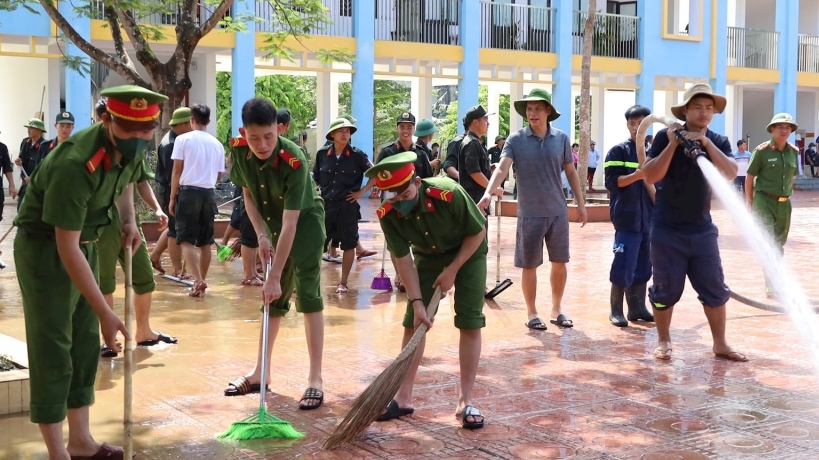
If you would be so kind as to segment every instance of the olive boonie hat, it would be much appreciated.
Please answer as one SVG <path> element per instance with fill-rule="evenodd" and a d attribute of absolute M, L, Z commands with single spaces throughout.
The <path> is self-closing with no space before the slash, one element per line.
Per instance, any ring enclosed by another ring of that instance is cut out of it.
<path fill-rule="evenodd" d="M 505 140 L 506 138 L 506 137 L 502 135 L 499 135 L 495 137 L 495 142 L 499 141 L 500 140 Z"/>
<path fill-rule="evenodd" d="M 73 124 L 75 123 L 75 119 L 72 113 L 65 111 L 67 112 L 61 112 L 61 113 L 57 115 L 55 123 L 58 124 Z"/>
<path fill-rule="evenodd" d="M 183 123 L 189 122 L 192 119 L 191 110 L 189 107 L 180 107 L 174 111 L 172 115 L 172 119 L 170 120 L 169 125 L 172 126 Z"/>
<path fill-rule="evenodd" d="M 514 104 L 515 110 L 526 120 L 526 110 L 527 102 L 534 101 L 543 101 L 553 108 L 547 120 L 550 122 L 558 118 L 560 115 L 559 111 L 552 105 L 551 98 L 551 94 L 547 91 L 543 89 L 533 89 L 527 96 L 522 99 L 515 101 Z"/>
<path fill-rule="evenodd" d="M 415 116 L 409 112 L 403 112 L 397 117 L 396 124 L 405 123 L 410 123 L 415 124 L 416 122 Z"/>
<path fill-rule="evenodd" d="M 798 128 L 797 124 L 791 115 L 787 113 L 779 113 L 774 116 L 770 122 L 767 127 L 767 132 L 771 133 L 775 124 L 785 123 L 791 125 L 792 128 L 791 132 L 795 132 Z"/>
<path fill-rule="evenodd" d="M 438 128 L 431 120 L 427 119 L 423 119 L 417 123 L 416 128 L 414 134 L 417 137 L 422 137 L 430 135 L 438 132 Z"/>
<path fill-rule="evenodd" d="M 356 119 L 350 114 L 346 113 L 341 115 L 340 114 L 339 118 L 343 118 L 354 124 L 357 123 L 357 119 Z"/>
<path fill-rule="evenodd" d="M 725 97 L 715 94 L 712 88 L 707 84 L 695 84 L 685 91 L 683 102 L 672 107 L 671 111 L 674 116 L 681 121 L 685 121 L 686 117 L 683 110 L 693 98 L 703 95 L 712 98 L 714 102 L 714 107 L 715 113 L 721 113 L 724 111 L 727 102 Z"/>
<path fill-rule="evenodd" d="M 107 98 L 107 111 L 115 117 L 124 120 L 134 122 L 152 122 L 158 119 L 161 113 L 160 103 L 166 102 L 169 99 L 163 95 L 141 87 L 133 85 L 123 85 L 105 89 L 100 92 L 101 96 Z"/>
<path fill-rule="evenodd" d="M 415 172 L 414 163 L 419 156 L 414 152 L 410 151 L 400 153 L 386 158 L 366 171 L 365 174 L 367 178 L 376 178 L 376 187 L 381 190 L 388 190 L 400 187 L 406 184 L 413 176 Z"/>
<path fill-rule="evenodd" d="M 37 129 L 45 133 L 46 129 L 43 121 L 37 118 L 30 118 L 27 123 L 23 126 L 27 128 L 32 128 Z"/>
<path fill-rule="evenodd" d="M 353 123 L 348 120 L 344 118 L 338 118 L 331 123 L 329 128 L 325 137 L 328 140 L 333 140 L 332 134 L 335 130 L 346 127 L 350 129 L 350 135 L 354 134 L 357 130 Z"/>

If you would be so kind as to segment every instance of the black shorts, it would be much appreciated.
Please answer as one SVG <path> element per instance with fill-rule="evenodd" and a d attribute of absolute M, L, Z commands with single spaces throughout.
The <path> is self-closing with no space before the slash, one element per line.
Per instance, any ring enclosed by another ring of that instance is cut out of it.
<path fill-rule="evenodd" d="M 229 225 L 235 229 L 241 230 L 242 221 L 244 212 L 243 199 L 239 199 L 234 202 Z M 240 197 L 242 194 L 242 187 L 236 187 L 237 191 L 234 195 L 233 199 Z"/>
<path fill-rule="evenodd" d="M 258 237 L 254 228 L 246 212 L 242 212 L 240 222 L 240 244 L 250 248 L 258 248 Z"/>
<path fill-rule="evenodd" d="M 594 176 L 597 168 L 595 167 L 588 167 L 588 173 L 589 175 Z"/>
<path fill-rule="evenodd" d="M 728 301 L 730 294 L 729 288 L 725 285 L 718 244 L 718 230 L 712 223 L 709 227 L 695 233 L 683 233 L 660 226 L 652 224 L 650 240 L 650 257 L 653 268 L 653 284 L 649 290 L 649 298 L 654 307 L 660 310 L 674 306 L 680 299 L 684 292 L 686 275 L 693 289 L 697 292 L 699 301 L 704 305 L 711 307 L 721 307 Z"/>
<path fill-rule="evenodd" d="M 198 247 L 208 246 L 214 244 L 214 222 L 217 211 L 214 190 L 188 186 L 181 186 L 178 196 L 176 207 L 176 237 L 177 243 L 187 242 Z"/>
<path fill-rule="evenodd" d="M 360 218 L 360 206 L 357 202 L 337 201 L 327 201 L 325 204 L 325 225 L 327 240 L 333 247 L 339 247 L 342 251 L 356 248 L 359 239 L 358 232 L 358 221 Z"/>
<path fill-rule="evenodd" d="M 176 236 L 176 217 L 169 214 L 169 210 L 170 196 L 170 190 L 161 190 L 158 198 L 161 210 L 168 216 L 168 237 L 175 238 Z"/>

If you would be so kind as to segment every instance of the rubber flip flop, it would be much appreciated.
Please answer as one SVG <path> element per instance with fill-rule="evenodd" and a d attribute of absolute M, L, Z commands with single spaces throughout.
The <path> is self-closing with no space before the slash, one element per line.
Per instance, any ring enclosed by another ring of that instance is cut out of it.
<path fill-rule="evenodd" d="M 386 409 L 386 412 L 382 413 L 375 421 L 387 421 L 399 418 L 399 417 L 407 415 L 411 415 L 414 413 L 414 409 L 410 408 L 403 408 L 399 407 L 398 403 L 394 400 L 395 399 L 391 400 Z"/>
<path fill-rule="evenodd" d="M 565 328 L 573 328 L 573 321 L 569 319 L 563 314 L 559 314 L 556 319 L 551 319 L 549 323 Z"/>
<path fill-rule="evenodd" d="M 312 410 L 320 408 L 323 404 L 324 395 L 323 391 L 313 388 L 307 388 L 299 402 L 299 410 Z M 308 400 L 317 400 L 319 401 L 310 404 L 306 404 L 302 405 L 302 402 L 306 402 Z"/>
<path fill-rule="evenodd" d="M 524 324 L 528 327 L 528 328 L 534 330 L 543 331 L 547 330 L 547 325 L 538 317 L 536 317 Z"/>
<path fill-rule="evenodd" d="M 100 349 L 100 356 L 104 358 L 114 358 L 118 356 L 117 352 L 111 349 L 105 344 L 103 344 Z"/>
<path fill-rule="evenodd" d="M 124 451 L 122 447 L 114 446 L 107 443 L 103 443 L 98 452 L 91 456 L 71 456 L 70 459 L 73 460 L 93 460 L 112 459 L 117 458 L 121 459 L 124 455 Z M 133 453 L 133 457 L 137 456 Z"/>
<path fill-rule="evenodd" d="M 744 354 L 734 351 L 727 353 L 721 353 L 715 354 L 716 358 L 730 361 L 739 362 L 746 362 L 750 360 Z"/>
<path fill-rule="evenodd" d="M 478 409 L 471 405 L 467 405 L 459 415 L 461 422 L 463 428 L 470 429 L 476 429 L 483 428 L 484 424 L 484 418 Z M 480 417 L 480 422 L 471 422 L 467 421 L 467 417 L 472 417 L 474 421 L 474 419 Z"/>
<path fill-rule="evenodd" d="M 360 259 L 373 256 L 377 254 L 377 252 L 373 250 L 366 250 L 358 254 L 356 254 L 357 259 Z"/>
<path fill-rule="evenodd" d="M 224 396 L 239 396 L 249 394 L 259 393 L 261 388 L 261 384 L 250 384 L 245 377 L 240 377 L 228 384 L 228 387 L 224 391 Z M 269 385 L 265 386 L 266 391 L 269 391 Z"/>
<path fill-rule="evenodd" d="M 176 337 L 171 337 L 160 332 L 158 335 L 157 339 L 153 340 L 149 340 L 143 341 L 137 343 L 138 346 L 144 346 L 146 347 L 156 345 L 160 343 L 175 344 L 179 341 Z"/>
<path fill-rule="evenodd" d="M 664 350 L 660 349 L 660 347 L 656 347 L 653 352 L 653 355 L 655 359 L 666 360 L 670 360 L 672 356 L 672 350 L 671 348 Z"/>

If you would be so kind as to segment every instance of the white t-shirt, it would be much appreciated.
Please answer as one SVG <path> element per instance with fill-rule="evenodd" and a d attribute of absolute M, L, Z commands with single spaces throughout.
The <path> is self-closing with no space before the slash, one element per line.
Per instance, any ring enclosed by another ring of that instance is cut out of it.
<path fill-rule="evenodd" d="M 178 136 L 175 141 L 171 159 L 185 161 L 179 184 L 183 186 L 193 186 L 210 189 L 214 188 L 219 174 L 225 171 L 225 155 L 223 145 L 212 135 L 204 131 L 195 130 Z"/>

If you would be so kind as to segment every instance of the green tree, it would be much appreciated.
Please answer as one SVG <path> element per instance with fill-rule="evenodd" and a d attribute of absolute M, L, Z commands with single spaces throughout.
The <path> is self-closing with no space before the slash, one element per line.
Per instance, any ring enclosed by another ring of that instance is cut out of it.
<path fill-rule="evenodd" d="M 446 145 L 459 133 L 463 132 L 462 122 L 458 118 L 458 101 L 454 101 L 448 106 L 445 118 L 438 124 L 439 130 L 437 137 L 442 143 L 442 150 L 446 150 Z M 505 135 L 509 136 L 510 108 L 510 95 L 506 94 L 501 94 L 499 98 L 499 133 Z M 479 88 L 479 103 L 486 108 L 488 107 L 488 85 L 481 85 Z M 488 140 L 488 145 L 492 144 L 494 140 Z"/>
<path fill-rule="evenodd" d="M 381 147 L 397 138 L 396 125 L 395 121 L 402 112 L 410 111 L 411 103 L 411 86 L 409 81 L 375 80 L 374 85 L 375 96 L 374 101 L 373 126 L 373 144 L 377 152 Z M 340 83 L 339 88 L 339 113 L 351 113 L 352 88 L 350 83 Z"/>
<path fill-rule="evenodd" d="M 291 129 L 285 136 L 290 137 L 295 136 L 308 125 L 308 123 L 316 118 L 316 77 L 282 75 L 260 76 L 255 79 L 255 96 L 269 98 L 277 108 L 286 107 L 291 113 Z M 231 72 L 217 72 L 217 138 L 227 145 L 232 132 L 231 85 Z"/>
<path fill-rule="evenodd" d="M 194 0 L 100 0 L 75 3 L 73 12 L 83 17 L 106 20 L 113 38 L 113 52 L 99 48 L 81 36 L 72 25 L 71 20 L 58 11 L 57 0 L 37 0 L 66 39 L 74 43 L 88 57 L 68 56 L 63 60 L 66 67 L 82 73 L 90 68 L 90 57 L 120 75 L 129 83 L 150 88 L 169 97 L 163 111 L 162 124 L 166 127 L 173 110 L 180 105 L 191 86 L 189 71 L 194 51 L 200 40 L 218 26 L 224 31 L 239 32 L 247 30 L 246 23 L 264 21 L 252 15 L 231 16 L 230 11 L 235 0 L 206 0 L 201 2 Z M 329 23 L 328 10 L 320 0 L 269 0 L 264 4 L 269 6 L 269 18 L 275 32 L 265 34 L 264 50 L 268 57 L 278 56 L 291 59 L 295 51 L 287 42 L 290 37 L 300 40 L 308 37 L 311 30 L 322 29 Z M 154 43 L 165 39 L 164 28 L 151 22 L 151 18 L 162 17 L 174 25 L 176 44 L 169 58 L 163 63 L 152 48 Z M 350 54 L 344 49 L 315 51 L 321 61 L 350 61 Z M 132 56 L 147 70 L 147 81 L 137 71 Z"/>

